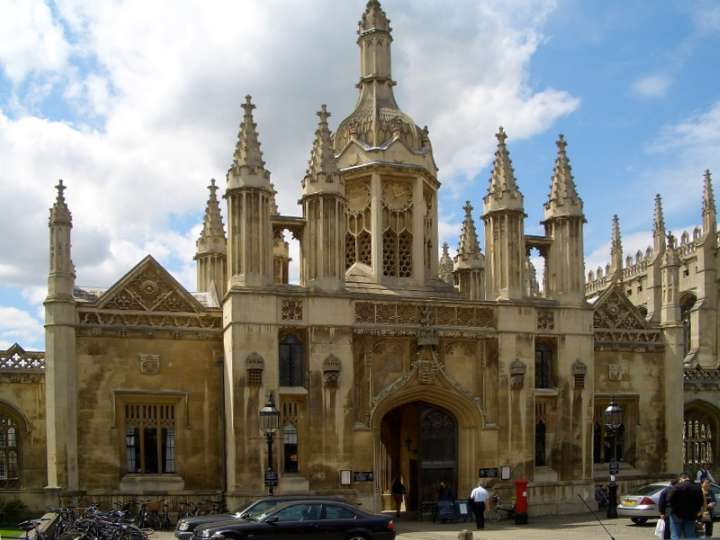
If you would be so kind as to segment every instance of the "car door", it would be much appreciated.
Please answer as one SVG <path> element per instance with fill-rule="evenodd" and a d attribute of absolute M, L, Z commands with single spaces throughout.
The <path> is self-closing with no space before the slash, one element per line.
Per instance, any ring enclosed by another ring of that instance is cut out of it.
<path fill-rule="evenodd" d="M 324 503 L 321 523 L 317 527 L 319 534 L 318 536 L 322 536 L 323 540 L 344 540 L 347 534 L 347 531 L 357 526 L 357 516 L 352 510 L 342 505 L 330 503 Z"/>
<path fill-rule="evenodd" d="M 285 507 L 272 514 L 269 518 L 277 518 L 263 531 L 265 536 L 274 540 L 299 540 L 303 538 L 314 538 L 317 530 L 316 523 L 320 520 L 321 510 L 321 503 L 309 503 L 305 502 L 292 504 Z"/>

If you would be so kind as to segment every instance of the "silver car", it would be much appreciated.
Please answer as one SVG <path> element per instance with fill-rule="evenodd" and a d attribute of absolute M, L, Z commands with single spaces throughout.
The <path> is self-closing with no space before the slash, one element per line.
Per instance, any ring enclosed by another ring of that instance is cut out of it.
<path fill-rule="evenodd" d="M 658 519 L 660 514 L 658 506 L 659 497 L 663 490 L 669 486 L 669 482 L 660 482 L 647 485 L 633 490 L 628 494 L 624 495 L 619 498 L 619 504 L 617 508 L 618 516 L 625 517 L 629 517 L 635 524 L 643 524 L 650 519 Z M 720 486 L 716 484 L 711 484 L 711 490 L 716 501 L 720 501 Z"/>

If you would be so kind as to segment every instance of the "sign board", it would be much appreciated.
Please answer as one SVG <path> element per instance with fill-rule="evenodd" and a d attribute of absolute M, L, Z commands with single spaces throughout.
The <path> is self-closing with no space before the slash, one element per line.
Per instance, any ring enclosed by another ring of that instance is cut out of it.
<path fill-rule="evenodd" d="M 501 480 L 510 480 L 511 476 L 511 471 L 510 466 L 503 466 L 501 469 Z"/>
<path fill-rule="evenodd" d="M 615 461 L 611 461 L 609 464 L 609 474 L 612 475 L 617 475 L 619 472 L 619 462 Z"/>
<path fill-rule="evenodd" d="M 468 503 L 466 502 L 458 502 L 457 505 L 457 510 L 459 515 L 462 516 L 467 516 L 469 512 L 468 511 Z"/>
<path fill-rule="evenodd" d="M 266 470 L 264 478 L 264 483 L 266 487 L 276 487 L 278 484 L 278 473 L 272 470 Z"/>
<path fill-rule="evenodd" d="M 374 478 L 372 471 L 364 472 L 353 471 L 353 482 L 372 482 Z"/>
<path fill-rule="evenodd" d="M 343 485 L 350 485 L 351 483 L 351 471 L 349 470 L 341 470 L 340 473 L 340 484 Z"/>
<path fill-rule="evenodd" d="M 497 478 L 498 476 L 498 468 L 480 468 L 479 471 L 479 477 L 482 478 Z"/>

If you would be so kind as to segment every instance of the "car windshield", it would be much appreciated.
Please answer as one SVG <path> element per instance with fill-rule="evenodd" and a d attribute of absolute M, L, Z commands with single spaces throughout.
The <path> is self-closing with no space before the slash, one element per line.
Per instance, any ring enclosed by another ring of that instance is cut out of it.
<path fill-rule="evenodd" d="M 630 490 L 629 495 L 637 495 L 644 496 L 648 495 L 653 494 L 667 487 L 664 485 L 653 484 L 645 486 L 639 488 Z"/>
<path fill-rule="evenodd" d="M 256 520 L 268 513 L 272 509 L 277 505 L 274 501 L 263 501 L 258 503 L 251 508 L 245 512 L 244 518 L 247 519 L 254 518 L 251 520 Z"/>

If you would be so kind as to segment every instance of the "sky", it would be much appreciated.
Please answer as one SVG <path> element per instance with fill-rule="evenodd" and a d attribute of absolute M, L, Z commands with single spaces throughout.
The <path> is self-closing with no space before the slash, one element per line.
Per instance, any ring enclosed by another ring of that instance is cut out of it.
<path fill-rule="evenodd" d="M 282 214 L 301 215 L 297 203 L 321 103 L 329 106 L 331 130 L 354 108 L 359 71 L 355 29 L 365 4 L 364 0 L 90 1 L 0 0 L 0 303 L 0 349 L 17 342 L 27 349 L 44 348 L 43 309 L 48 267 L 48 213 L 59 177 L 67 184 L 66 198 L 73 215 L 72 253 L 79 286 L 109 287 L 148 253 L 153 255 L 190 290 L 195 290 L 194 254 L 211 177 L 221 185 L 232 158 L 245 94 L 252 94 L 264 157 L 278 191 L 278 205 Z M 608 262 L 611 217 L 619 214 L 626 256 L 650 245 L 654 194 L 663 196 L 667 227 L 678 233 L 700 223 L 703 172 L 720 170 L 720 3 L 713 1 L 453 0 L 383 0 L 393 28 L 393 74 L 398 104 L 421 126 L 428 125 L 440 174 L 439 225 L 441 240 L 456 248 L 465 199 L 471 201 L 482 244 L 481 212 L 499 125 L 505 128 L 519 186 L 525 197 L 526 233 L 541 234 L 542 207 L 547 197 L 559 133 L 564 133 L 578 190 L 584 201 L 586 269 Z"/>

